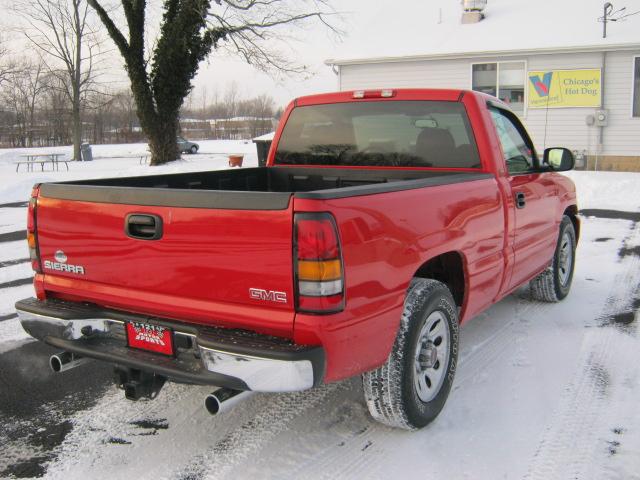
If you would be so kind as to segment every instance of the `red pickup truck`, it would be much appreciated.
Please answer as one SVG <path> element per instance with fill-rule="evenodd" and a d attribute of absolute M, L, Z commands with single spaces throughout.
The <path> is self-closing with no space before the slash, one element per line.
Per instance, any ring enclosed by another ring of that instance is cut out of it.
<path fill-rule="evenodd" d="M 34 337 L 63 350 L 51 358 L 51 367 L 58 372 L 93 358 L 115 364 L 116 380 L 128 399 L 155 398 L 165 380 L 220 387 L 204 402 L 212 414 L 243 391 L 279 392 L 300 390 L 361 374 L 368 408 L 375 419 L 398 428 L 421 428 L 436 417 L 447 400 L 456 369 L 459 326 L 528 281 L 534 300 L 557 301 L 565 297 L 571 287 L 579 223 L 573 182 L 557 172 L 573 168 L 572 152 L 562 148 L 547 149 L 539 158 L 524 127 L 507 105 L 482 93 L 457 90 L 402 89 L 332 93 L 298 98 L 289 105 L 276 133 L 266 167 L 42 184 L 34 187 L 29 206 L 28 233 L 36 296 L 15 304 L 24 329 Z"/>

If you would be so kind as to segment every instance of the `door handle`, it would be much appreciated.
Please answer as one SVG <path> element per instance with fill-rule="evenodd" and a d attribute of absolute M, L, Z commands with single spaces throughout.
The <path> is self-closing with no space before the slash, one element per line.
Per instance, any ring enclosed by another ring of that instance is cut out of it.
<path fill-rule="evenodd" d="M 125 231 L 126 235 L 132 238 L 146 240 L 157 240 L 161 238 L 163 233 L 163 225 L 161 217 L 157 215 L 136 213 L 127 215 L 125 222 Z"/>
<path fill-rule="evenodd" d="M 516 206 L 519 210 L 520 209 L 524 208 L 526 205 L 526 200 L 524 192 L 516 192 L 515 195 L 515 200 Z"/>

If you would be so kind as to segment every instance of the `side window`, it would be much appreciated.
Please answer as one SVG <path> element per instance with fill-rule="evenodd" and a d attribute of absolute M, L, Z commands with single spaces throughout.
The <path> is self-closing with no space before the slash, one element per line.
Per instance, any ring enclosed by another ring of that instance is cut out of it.
<path fill-rule="evenodd" d="M 499 137 L 508 171 L 511 174 L 525 173 L 536 170 L 536 161 L 534 149 L 528 137 L 520 125 L 513 120 L 507 112 L 497 108 L 490 108 L 491 115 Z"/>

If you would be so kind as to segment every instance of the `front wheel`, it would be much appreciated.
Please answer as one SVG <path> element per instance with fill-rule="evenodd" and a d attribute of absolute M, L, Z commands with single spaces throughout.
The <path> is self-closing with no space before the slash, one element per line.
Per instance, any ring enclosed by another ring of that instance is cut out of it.
<path fill-rule="evenodd" d="M 196 154 L 198 150 L 198 147 L 194 145 L 192 147 L 191 145 L 190 152 L 192 154 Z"/>
<path fill-rule="evenodd" d="M 442 409 L 450 391 L 456 369 L 458 346 L 458 321 L 457 308 L 448 288 L 440 282 L 428 279 L 414 279 L 408 291 L 398 333 L 391 352 L 386 362 L 380 368 L 364 373 L 362 377 L 366 402 L 373 419 L 390 426 L 412 430 L 422 428 L 435 419 Z"/>
<path fill-rule="evenodd" d="M 536 300 L 548 302 L 557 302 L 565 298 L 568 294 L 570 290 L 572 282 L 575 263 L 576 237 L 575 230 L 573 223 L 568 216 L 564 216 L 560 225 L 559 237 L 554 254 L 551 265 L 530 282 L 530 287 L 531 297 Z"/>

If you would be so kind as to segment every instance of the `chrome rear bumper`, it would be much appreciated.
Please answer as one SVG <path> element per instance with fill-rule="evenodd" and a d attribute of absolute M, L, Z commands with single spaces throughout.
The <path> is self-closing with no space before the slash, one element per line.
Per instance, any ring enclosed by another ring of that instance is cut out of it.
<path fill-rule="evenodd" d="M 257 334 L 250 332 L 187 324 L 88 305 L 56 300 L 40 301 L 36 299 L 25 299 L 15 305 L 24 330 L 35 338 L 78 355 L 159 374 L 174 380 L 189 383 L 213 385 L 235 389 L 268 392 L 279 392 L 305 390 L 321 383 L 324 372 L 324 352 L 322 348 L 295 345 L 284 339 Z M 125 324 L 128 320 L 164 326 L 173 329 L 176 355 L 170 357 L 127 347 Z"/>

